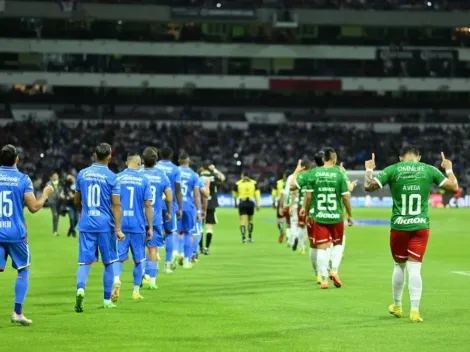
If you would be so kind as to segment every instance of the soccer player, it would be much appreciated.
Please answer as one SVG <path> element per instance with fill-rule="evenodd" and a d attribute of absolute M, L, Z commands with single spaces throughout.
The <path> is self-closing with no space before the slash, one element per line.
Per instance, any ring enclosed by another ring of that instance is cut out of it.
<path fill-rule="evenodd" d="M 261 202 L 260 201 L 260 192 L 255 181 L 249 177 L 247 172 L 243 172 L 240 180 L 236 184 L 233 191 L 234 205 L 238 207 L 240 219 L 240 230 L 243 244 L 247 242 L 246 235 L 246 218 L 248 218 L 248 242 L 250 243 L 254 242 L 252 236 L 254 227 L 253 223 L 255 206 L 257 211 L 259 211 Z M 256 200 L 256 205 L 253 200 L 254 199 Z"/>
<path fill-rule="evenodd" d="M 31 213 L 35 213 L 41 209 L 54 190 L 52 186 L 46 186 L 40 198 L 36 199 L 30 178 L 26 175 L 18 171 L 17 166 L 19 159 L 16 148 L 12 145 L 4 145 L 0 152 L 0 268 L 0 272 L 4 271 L 7 258 L 10 257 L 12 262 L 12 266 L 17 272 L 17 278 L 15 284 L 15 301 L 14 310 L 11 317 L 11 322 L 17 324 L 28 326 L 32 324 L 32 320 L 25 317 L 23 313 L 23 308 L 29 285 L 29 267 L 31 263 L 31 258 L 27 238 L 27 232 L 25 222 L 23 209 L 25 205 Z"/>
<path fill-rule="evenodd" d="M 172 273 L 176 267 L 176 263 L 178 259 L 178 253 L 175 251 L 178 240 L 177 229 L 177 220 L 182 218 L 182 205 L 181 178 L 179 168 L 174 164 L 171 161 L 173 157 L 173 150 L 169 147 L 164 147 L 160 150 L 161 160 L 157 162 L 156 168 L 164 172 L 170 182 L 171 191 L 173 195 L 173 202 L 171 212 L 172 217 L 169 221 L 165 219 L 164 224 L 164 229 L 166 234 L 165 245 L 166 247 L 165 252 L 165 273 Z M 165 206 L 164 212 L 168 211 Z"/>
<path fill-rule="evenodd" d="M 347 186 L 347 181 L 343 173 L 338 169 L 334 167 L 337 160 L 337 155 L 334 149 L 329 147 L 323 149 L 324 155 L 323 159 L 324 163 L 323 167 L 313 169 L 303 177 L 297 177 L 304 169 L 300 160 L 293 176 L 291 186 L 296 184 L 299 189 L 305 188 L 305 192 L 313 192 L 312 199 L 314 206 L 313 220 L 314 218 L 313 228 L 317 253 L 317 268 L 322 281 L 319 288 L 326 289 L 329 287 L 328 280 L 328 266 L 330 258 L 331 244 L 341 244 L 344 232 L 343 211 L 343 203 L 347 213 L 349 226 L 353 225 L 352 214 L 350 200 L 350 193 Z M 337 288 L 341 287 L 342 283 L 336 273 L 330 273 Z"/>
<path fill-rule="evenodd" d="M 199 185 L 199 176 L 189 167 L 190 161 L 189 155 L 186 153 L 182 153 L 179 158 L 181 181 L 181 187 L 183 198 L 183 211 L 182 218 L 179 222 L 179 234 L 183 236 L 184 244 L 184 251 L 183 268 L 188 269 L 192 268 L 191 260 L 192 256 L 192 231 L 198 221 L 201 220 L 201 203 Z"/>
<path fill-rule="evenodd" d="M 137 301 L 144 298 L 140 293 L 140 287 L 142 283 L 143 271 L 143 263 L 146 259 L 145 252 L 145 248 L 146 240 L 151 241 L 153 237 L 153 221 L 152 194 L 149 179 L 142 173 L 138 171 L 141 165 L 141 158 L 139 154 L 135 153 L 130 153 L 127 158 L 127 169 L 118 174 L 118 179 L 121 189 L 122 219 L 122 229 L 126 234 L 126 238 L 118 244 L 118 261 L 114 263 L 114 278 L 113 289 L 111 299 L 113 303 L 117 303 L 120 294 L 121 282 L 120 278 L 123 268 L 123 262 L 129 260 L 129 250 L 131 250 L 134 263 L 133 277 L 134 283 L 134 287 L 132 299 Z"/>
<path fill-rule="evenodd" d="M 158 249 L 163 247 L 164 240 L 162 211 L 163 213 L 163 198 L 166 205 L 165 220 L 170 221 L 172 217 L 172 201 L 173 203 L 170 181 L 163 171 L 154 167 L 158 159 L 158 153 L 156 148 L 152 147 L 147 147 L 143 153 L 144 169 L 140 171 L 149 180 L 151 193 L 152 197 L 151 202 L 153 209 L 153 238 L 147 242 L 147 252 L 146 269 L 145 271 L 148 276 L 149 289 L 153 290 L 157 288 L 156 280 L 158 271 L 158 264 L 159 258 Z M 165 263 L 165 270 L 168 274 L 173 272 L 170 263 Z"/>
<path fill-rule="evenodd" d="M 205 219 L 207 212 L 208 201 L 210 196 L 210 181 L 207 179 L 204 180 L 200 175 L 199 178 L 199 191 L 200 189 L 202 203 L 201 204 L 201 220 L 197 221 L 197 222 L 193 230 L 193 251 L 192 262 L 194 263 L 198 261 L 198 252 L 197 250 L 203 234 L 203 219 Z"/>
<path fill-rule="evenodd" d="M 447 178 L 437 169 L 433 166 L 420 162 L 420 153 L 417 147 L 412 145 L 408 145 L 403 147 L 400 153 L 400 162 L 387 167 L 374 179 L 373 172 L 375 168 L 375 154 L 372 154 L 372 159 L 365 162 L 366 173 L 365 180 L 365 191 L 371 192 L 389 185 L 392 194 L 393 202 L 390 237 L 390 245 L 393 258 L 395 263 L 392 278 L 392 287 L 394 303 L 389 306 L 389 312 L 396 317 L 402 317 L 402 298 L 405 282 L 405 268 L 408 272 L 408 282 L 411 305 L 410 316 L 410 321 L 414 323 L 423 321 L 420 315 L 419 310 L 422 291 L 421 265 L 426 250 L 430 229 L 430 220 L 428 212 L 429 206 L 429 197 L 433 183 L 446 191 L 454 193 L 458 191 L 458 183 L 452 169 L 452 162 L 446 159 L 444 153 L 441 153 L 442 162 L 441 167 L 445 170 Z"/>
<path fill-rule="evenodd" d="M 276 217 L 277 225 L 279 232 L 279 236 L 278 241 L 282 244 L 284 240 L 285 235 L 283 226 L 284 218 L 286 216 L 287 227 L 286 231 L 289 239 L 290 235 L 290 216 L 289 212 L 284 212 L 284 209 L 280 207 L 280 202 L 287 179 L 287 175 L 288 174 L 284 173 L 281 179 L 277 180 L 275 188 L 273 188 L 272 192 L 273 208 L 276 209 Z"/>
<path fill-rule="evenodd" d="M 104 291 L 104 308 L 116 308 L 115 304 L 111 302 L 111 297 L 113 285 L 114 273 L 112 264 L 118 260 L 117 241 L 123 241 L 125 237 L 121 227 L 122 209 L 120 199 L 120 187 L 116 175 L 107 167 L 111 159 L 111 146 L 106 143 L 101 143 L 95 148 L 94 157 L 95 162 L 91 166 L 80 171 L 77 177 L 74 204 L 81 215 L 78 226 L 79 234 L 79 267 L 77 271 L 77 288 L 75 309 L 77 313 L 84 312 L 83 303 L 85 295 L 85 289 L 92 263 L 98 261 L 98 250 L 101 255 L 101 259 L 104 265 L 103 281 Z"/>
<path fill-rule="evenodd" d="M 213 164 L 206 163 L 202 166 L 202 170 L 200 172 L 200 176 L 210 181 L 210 196 L 208 204 L 207 213 L 205 218 L 206 230 L 206 236 L 205 247 L 204 245 L 204 241 L 205 240 L 201 239 L 200 246 L 200 251 L 205 255 L 209 255 L 209 249 L 211 244 L 214 231 L 214 226 L 217 224 L 216 209 L 218 206 L 218 188 L 220 184 L 224 182 L 226 178 L 224 174 L 217 170 Z"/>

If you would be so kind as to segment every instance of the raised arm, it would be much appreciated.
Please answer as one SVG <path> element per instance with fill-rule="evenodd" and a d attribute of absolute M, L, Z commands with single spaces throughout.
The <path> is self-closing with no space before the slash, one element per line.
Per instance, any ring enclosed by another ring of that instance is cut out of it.
<path fill-rule="evenodd" d="M 44 205 L 48 198 L 53 192 L 53 187 L 49 185 L 45 187 L 41 196 L 38 200 L 36 198 L 33 192 L 29 192 L 24 194 L 24 202 L 28 209 L 31 213 L 35 213 L 41 209 Z"/>
<path fill-rule="evenodd" d="M 289 186 L 291 190 L 293 190 L 298 189 L 297 182 L 297 178 L 300 173 L 306 169 L 302 166 L 302 162 L 303 161 L 299 160 L 296 168 L 294 172 L 291 176 L 292 176 L 290 182 Z"/>
<path fill-rule="evenodd" d="M 443 183 L 439 185 L 441 188 L 448 192 L 452 193 L 456 193 L 458 190 L 458 182 L 452 168 L 452 163 L 450 160 L 446 159 L 444 154 L 445 153 L 441 152 L 442 161 L 441 166 L 446 172 L 447 177 Z"/>
<path fill-rule="evenodd" d="M 215 165 L 210 165 L 209 170 L 211 170 L 214 174 L 219 180 L 221 183 L 225 182 L 226 178 L 224 174 L 215 168 Z"/>
<path fill-rule="evenodd" d="M 372 192 L 380 188 L 381 188 L 379 183 L 374 179 L 373 174 L 375 167 L 376 167 L 375 162 L 375 153 L 372 153 L 372 158 L 371 160 L 367 160 L 365 163 L 366 172 L 364 180 L 364 188 L 366 192 Z"/>

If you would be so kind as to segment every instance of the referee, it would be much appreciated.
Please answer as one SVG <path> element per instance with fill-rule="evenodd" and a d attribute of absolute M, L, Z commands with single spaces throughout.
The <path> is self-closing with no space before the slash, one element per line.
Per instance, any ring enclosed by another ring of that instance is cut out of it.
<path fill-rule="evenodd" d="M 256 208 L 259 212 L 260 204 L 260 192 L 255 181 L 250 178 L 246 172 L 243 172 L 240 180 L 236 184 L 233 191 L 234 205 L 238 207 L 240 219 L 240 229 L 243 243 L 246 243 L 246 217 L 248 217 L 248 242 L 252 243 L 253 224 L 253 220 L 255 205 L 254 199 L 256 199 Z"/>

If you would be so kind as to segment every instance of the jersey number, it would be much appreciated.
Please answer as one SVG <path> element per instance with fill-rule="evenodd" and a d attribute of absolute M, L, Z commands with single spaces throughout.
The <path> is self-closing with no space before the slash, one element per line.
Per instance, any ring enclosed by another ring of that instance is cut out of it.
<path fill-rule="evenodd" d="M 181 182 L 181 191 L 183 196 L 186 196 L 188 191 L 188 188 L 187 181 L 185 180 Z"/>
<path fill-rule="evenodd" d="M 421 195 L 417 194 L 405 195 L 407 194 L 402 194 L 402 204 L 401 215 L 404 216 L 409 215 L 413 215 L 413 216 L 421 214 Z"/>
<path fill-rule="evenodd" d="M 13 203 L 11 199 L 9 197 L 12 192 L 13 191 L 2 191 L 4 192 L 0 192 L 0 217 L 11 217 L 13 213 Z"/>
<path fill-rule="evenodd" d="M 129 209 L 133 209 L 134 201 L 134 187 L 127 187 L 126 187 L 128 191 L 129 189 L 130 194 L 129 203 Z"/>
<path fill-rule="evenodd" d="M 154 186 L 150 186 L 151 196 L 152 194 L 151 204 L 154 205 L 156 200 L 156 187 Z"/>
<path fill-rule="evenodd" d="M 100 205 L 100 194 L 101 190 L 99 184 L 96 184 L 88 186 L 87 195 L 87 202 L 88 207 L 99 207 Z"/>
<path fill-rule="evenodd" d="M 325 211 L 330 210 L 328 211 L 333 211 L 337 210 L 337 207 L 336 194 L 327 194 L 329 195 L 323 194 L 318 194 L 317 199 L 317 209 L 321 211 Z"/>

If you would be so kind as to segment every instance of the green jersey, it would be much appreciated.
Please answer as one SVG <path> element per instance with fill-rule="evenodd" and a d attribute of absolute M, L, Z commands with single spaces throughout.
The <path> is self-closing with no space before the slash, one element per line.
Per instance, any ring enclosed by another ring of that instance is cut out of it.
<path fill-rule="evenodd" d="M 313 192 L 312 199 L 311 209 L 314 209 L 312 217 L 316 222 L 326 224 L 334 224 L 343 221 L 343 207 L 342 196 L 348 194 L 347 180 L 343 173 L 337 168 L 333 167 L 329 168 L 324 167 L 321 167 L 310 170 L 304 177 L 300 177 L 302 173 L 297 179 L 298 188 Z"/>
<path fill-rule="evenodd" d="M 430 221 L 428 213 L 429 205 L 429 197 L 433 183 L 441 186 L 447 179 L 438 169 L 433 166 L 419 162 L 399 162 L 384 169 L 375 179 L 381 188 L 388 184 L 390 188 L 393 200 L 393 206 L 391 224 L 391 229 L 402 231 L 414 231 L 422 229 L 426 229 L 430 227 Z"/>

